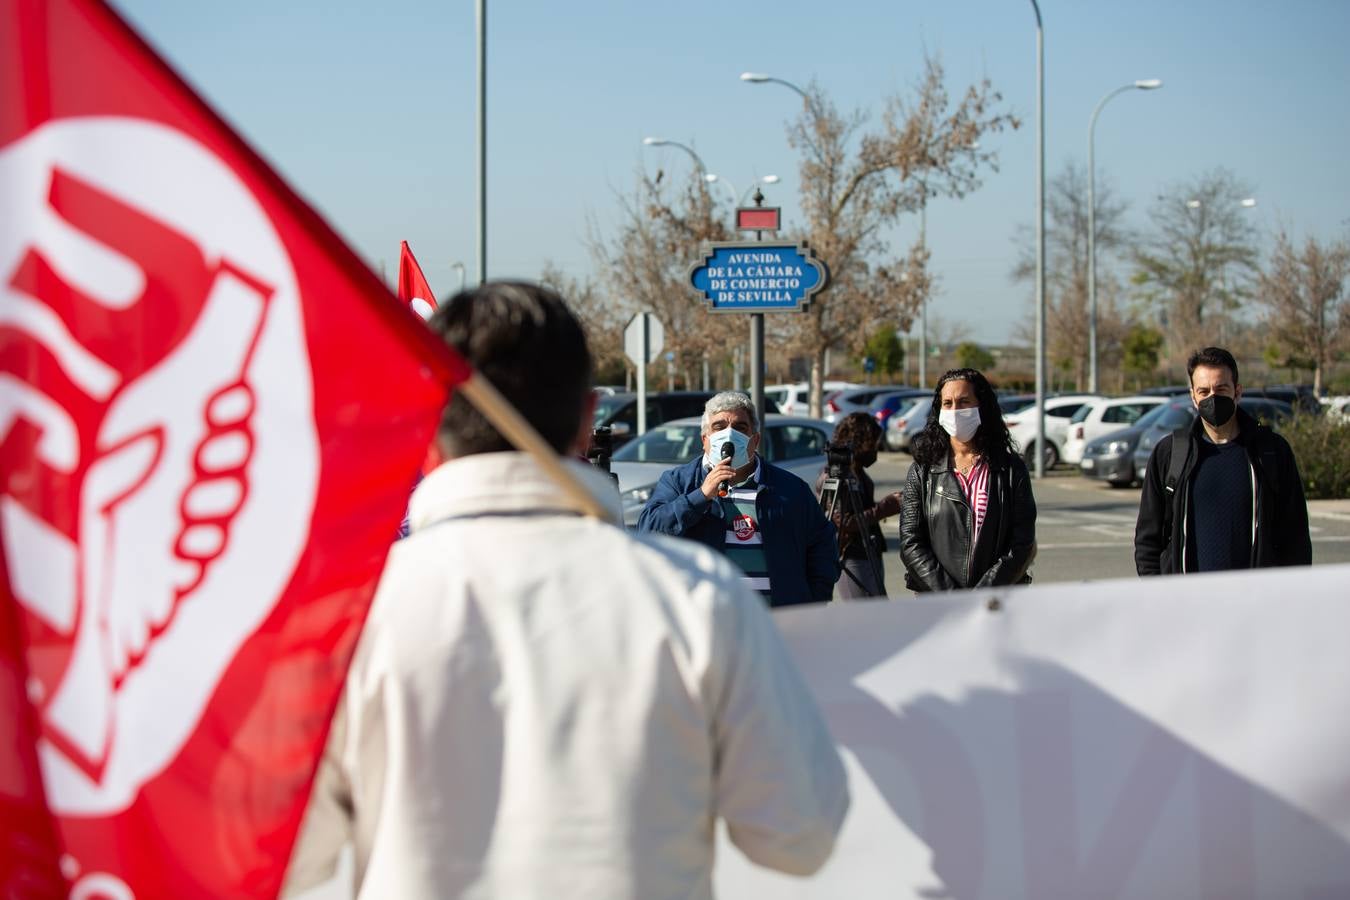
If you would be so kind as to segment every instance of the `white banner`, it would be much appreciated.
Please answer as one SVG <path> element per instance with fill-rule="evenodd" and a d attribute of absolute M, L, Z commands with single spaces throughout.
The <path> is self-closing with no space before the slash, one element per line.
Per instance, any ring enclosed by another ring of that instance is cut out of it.
<path fill-rule="evenodd" d="M 813 879 L 794 879 L 754 867 L 721 836 L 715 881 L 723 898 L 915 898 L 1077 900 L 1091 897 L 1328 900 L 1350 894 L 1350 565 L 1249 573 L 1055 585 L 902 600 L 780 610 L 776 617 L 822 706 L 849 766 L 852 807 L 833 858 Z"/>

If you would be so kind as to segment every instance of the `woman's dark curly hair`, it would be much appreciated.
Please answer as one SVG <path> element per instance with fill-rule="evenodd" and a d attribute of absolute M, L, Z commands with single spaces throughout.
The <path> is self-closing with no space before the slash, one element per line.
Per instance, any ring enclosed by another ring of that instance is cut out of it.
<path fill-rule="evenodd" d="M 974 388 L 980 415 L 980 424 L 972 442 L 979 454 L 993 465 L 1005 467 L 1016 454 L 1011 436 L 1003 418 L 994 389 L 982 373 L 972 368 L 950 369 L 938 380 L 924 429 L 912 439 L 913 456 L 915 463 L 932 466 L 945 462 L 950 456 L 950 437 L 937 421 L 941 410 L 941 391 L 949 381 L 960 380 L 969 382 Z"/>
<path fill-rule="evenodd" d="M 866 442 L 878 440 L 882 435 L 882 429 L 874 417 L 865 412 L 855 412 L 847 415 L 837 423 L 830 442 L 835 445 L 849 445 L 856 450 Z"/>

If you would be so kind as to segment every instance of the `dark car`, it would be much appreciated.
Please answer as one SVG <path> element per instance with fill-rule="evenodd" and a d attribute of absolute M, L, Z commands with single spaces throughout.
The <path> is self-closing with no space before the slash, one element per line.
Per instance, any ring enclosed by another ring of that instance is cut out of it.
<path fill-rule="evenodd" d="M 879 396 L 874 399 L 869 409 L 884 432 L 892 415 L 914 397 L 927 397 L 933 395 L 931 390 L 916 388 L 893 391 Z"/>
<path fill-rule="evenodd" d="M 1173 400 L 1159 409 L 1166 411 L 1151 423 L 1140 436 L 1134 455 L 1135 477 L 1142 482 L 1153 448 L 1161 438 L 1179 428 L 1188 427 L 1194 420 L 1197 413 L 1191 400 L 1188 396 Z M 1287 402 L 1261 397 L 1248 397 L 1245 391 L 1238 404 L 1242 409 L 1262 423 L 1277 428 L 1294 417 L 1294 410 Z"/>
<path fill-rule="evenodd" d="M 701 416 L 706 403 L 715 393 L 710 391 L 677 391 L 661 393 L 648 393 L 646 397 L 646 427 L 652 428 L 669 420 L 694 416 Z M 595 412 L 594 427 L 607 426 L 612 429 L 613 443 L 615 447 L 622 445 L 637 435 L 637 393 L 616 393 L 611 395 L 599 397 Z"/>
<path fill-rule="evenodd" d="M 1137 392 L 1141 396 L 1175 396 L 1185 394 L 1189 394 L 1190 390 L 1189 385 L 1180 384 L 1145 388 Z"/>
<path fill-rule="evenodd" d="M 1244 398 L 1264 398 L 1285 403 L 1301 413 L 1322 414 L 1323 408 L 1311 385 L 1272 385 L 1249 388 L 1243 385 L 1242 394 Z"/>

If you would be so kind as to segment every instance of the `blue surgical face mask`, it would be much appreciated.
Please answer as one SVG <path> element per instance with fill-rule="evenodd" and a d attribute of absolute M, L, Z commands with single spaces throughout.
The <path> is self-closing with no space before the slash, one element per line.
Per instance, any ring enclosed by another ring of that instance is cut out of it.
<path fill-rule="evenodd" d="M 711 433 L 708 439 L 708 449 L 704 459 L 705 463 L 711 468 L 722 460 L 722 445 L 730 441 L 735 451 L 731 461 L 734 468 L 739 468 L 749 463 L 748 450 L 750 438 L 743 433 L 729 427 L 722 430 Z"/>

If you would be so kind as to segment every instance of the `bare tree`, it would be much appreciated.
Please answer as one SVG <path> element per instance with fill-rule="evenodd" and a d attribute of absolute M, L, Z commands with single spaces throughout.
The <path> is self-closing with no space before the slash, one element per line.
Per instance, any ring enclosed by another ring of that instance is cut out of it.
<path fill-rule="evenodd" d="M 1046 209 L 1048 223 L 1046 233 L 1047 352 L 1053 368 L 1070 375 L 1077 390 L 1086 389 L 1090 326 L 1088 244 L 1089 225 L 1087 171 L 1071 162 L 1048 185 Z M 1111 260 L 1124 250 L 1132 238 L 1123 225 L 1127 205 L 1117 199 L 1109 182 L 1099 178 L 1095 193 L 1095 213 L 1098 296 L 1098 347 L 1103 369 L 1118 367 L 1121 357 L 1121 346 L 1127 329 L 1116 302 L 1116 282 L 1111 270 Z M 1019 228 L 1020 255 L 1012 276 L 1019 281 L 1032 281 L 1035 276 L 1035 251 L 1030 227 Z M 1034 333 L 1029 325 L 1024 333 L 1032 340 Z"/>
<path fill-rule="evenodd" d="M 1134 279 L 1145 299 L 1156 306 L 1168 341 L 1170 361 L 1176 365 L 1193 347 L 1222 342 L 1226 337 L 1231 316 L 1249 294 L 1249 281 L 1257 263 L 1256 231 L 1245 215 L 1243 200 L 1249 193 L 1248 187 L 1224 169 L 1216 169 L 1187 183 L 1170 186 L 1151 209 L 1153 234 L 1147 245 L 1135 253 L 1136 274 Z"/>
<path fill-rule="evenodd" d="M 1313 372 L 1314 390 L 1320 393 L 1327 367 L 1336 352 L 1350 345 L 1350 303 L 1345 302 L 1345 284 L 1350 272 L 1350 242 L 1341 241 L 1326 245 L 1309 236 L 1301 252 L 1296 249 L 1286 232 L 1282 229 L 1277 237 L 1269 267 L 1258 278 L 1258 302 L 1266 308 L 1264 323 L 1272 340 L 1286 358 L 1303 358 L 1310 361 Z"/>
<path fill-rule="evenodd" d="M 688 268 L 698 258 L 703 242 L 731 239 L 725 216 L 710 195 L 700 173 L 695 172 L 682 187 L 673 187 L 660 169 L 653 177 L 641 172 L 633 194 L 619 197 L 622 217 L 616 232 L 607 238 L 592 224 L 587 243 L 608 293 L 632 311 L 651 311 L 664 325 L 666 350 L 676 355 L 677 367 L 688 371 L 706 355 L 717 357 L 726 351 L 724 336 L 714 328 L 706 308 L 688 286 Z"/>
<path fill-rule="evenodd" d="M 893 255 L 882 232 L 903 214 L 916 211 L 932 196 L 960 197 L 979 186 L 981 166 L 995 166 L 995 155 L 978 147 L 981 136 L 1019 124 L 1011 114 L 994 111 L 1002 99 L 987 80 L 970 88 L 954 104 L 948 93 L 941 64 L 930 57 L 911 101 L 896 95 L 887 100 L 879 129 L 865 132 L 866 117 L 859 111 L 844 116 L 816 84 L 809 85 L 800 115 L 789 127 L 789 143 L 801 154 L 800 181 L 805 227 L 794 231 L 792 236 L 807 239 L 831 268 L 831 287 L 815 298 L 807 312 L 795 320 L 799 345 L 811 359 L 810 414 L 819 416 L 825 352 L 832 347 L 859 349 L 866 335 L 881 322 L 904 324 L 911 320 L 930 287 L 926 253 L 920 246 L 900 256 Z"/>
<path fill-rule="evenodd" d="M 632 311 L 623 304 L 612 300 L 589 277 L 579 280 L 568 275 L 551 261 L 546 261 L 539 282 L 557 291 L 566 301 L 583 326 L 593 358 L 597 379 L 624 374 L 631 366 L 624 353 L 623 332 Z"/>

